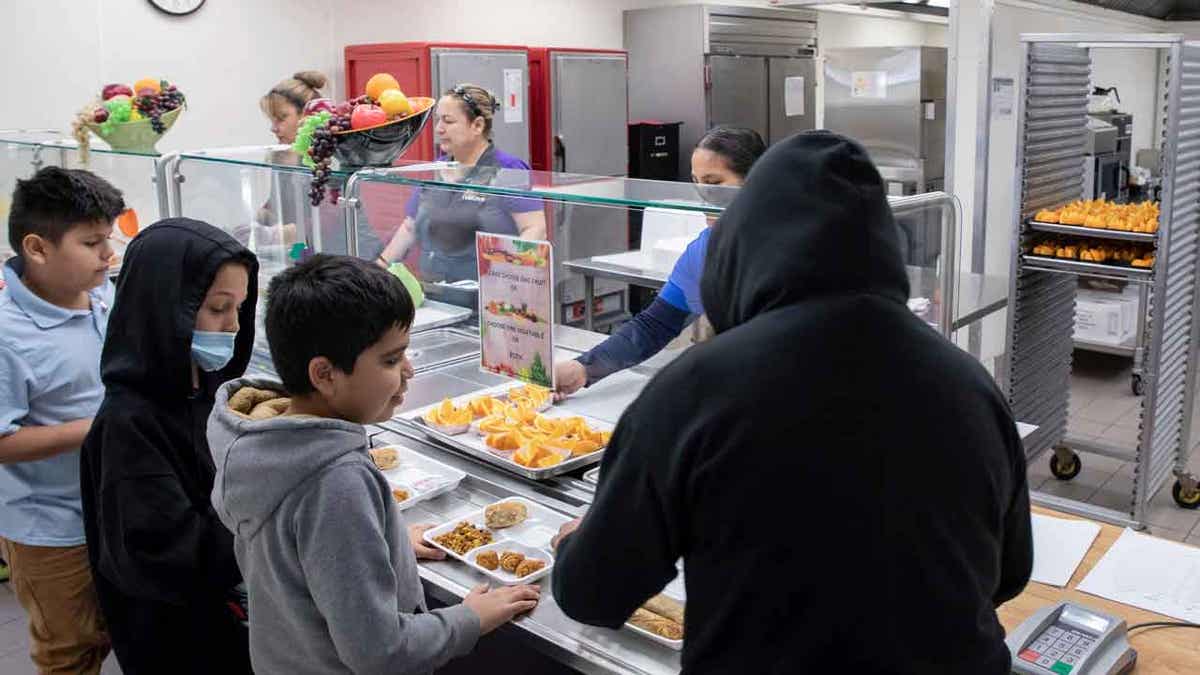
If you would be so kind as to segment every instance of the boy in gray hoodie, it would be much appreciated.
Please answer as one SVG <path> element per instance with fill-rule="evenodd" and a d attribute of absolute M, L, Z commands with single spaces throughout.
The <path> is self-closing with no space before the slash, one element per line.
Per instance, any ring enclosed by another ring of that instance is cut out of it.
<path fill-rule="evenodd" d="M 405 354 L 415 309 L 401 281 L 375 265 L 352 257 L 318 255 L 278 275 L 269 285 L 266 327 L 272 358 L 282 383 L 244 378 L 222 385 L 207 428 L 216 470 L 212 502 L 223 523 L 234 533 L 235 554 L 249 590 L 251 662 L 256 672 L 296 674 L 361 673 L 426 673 L 471 650 L 480 636 L 537 605 L 538 590 L 530 585 L 499 589 L 475 588 L 459 606 L 428 611 L 418 574 L 417 558 L 440 558 L 439 552 L 420 543 L 425 526 L 404 527 L 387 482 L 370 460 L 364 424 L 387 420 L 401 402 L 412 370 Z"/>

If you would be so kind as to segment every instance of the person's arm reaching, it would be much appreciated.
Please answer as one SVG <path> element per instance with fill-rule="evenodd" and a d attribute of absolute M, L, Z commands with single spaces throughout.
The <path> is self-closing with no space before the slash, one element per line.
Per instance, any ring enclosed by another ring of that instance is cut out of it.
<path fill-rule="evenodd" d="M 675 562 L 681 555 L 683 533 L 672 515 L 672 500 L 663 481 L 668 472 L 658 466 L 672 451 L 670 441 L 642 422 L 647 413 L 635 403 L 624 416 L 605 454 L 603 471 L 605 478 L 597 492 L 595 501 L 577 529 L 557 541 L 555 569 L 551 579 L 555 599 L 565 614 L 583 623 L 612 628 L 618 628 L 639 605 L 662 589 L 677 573 Z M 638 561 L 633 566 L 613 561 Z"/>
<path fill-rule="evenodd" d="M 415 222 L 410 215 L 403 221 L 390 240 L 377 257 L 377 262 L 386 268 L 390 263 L 404 257 L 416 239 Z"/>
<path fill-rule="evenodd" d="M 577 359 L 586 369 L 586 383 L 590 385 L 613 373 L 636 365 L 655 355 L 680 334 L 687 324 L 691 315 L 686 311 L 671 304 L 660 297 L 655 298 L 652 304 L 622 326 L 612 335 Z"/>
<path fill-rule="evenodd" d="M 419 673 L 431 671 L 472 650 L 481 633 L 481 620 L 467 605 L 459 605 L 414 615 L 415 607 L 397 607 L 397 582 L 384 529 L 384 521 L 389 505 L 365 467 L 346 465 L 329 470 L 301 499 L 292 517 L 298 556 L 313 600 L 325 621 L 340 660 L 354 673 Z"/>
<path fill-rule="evenodd" d="M 522 239 L 539 241 L 547 239 L 547 229 L 546 225 L 545 214 L 542 209 L 523 212 L 516 212 L 512 214 L 513 219 L 517 226 L 519 235 Z"/>

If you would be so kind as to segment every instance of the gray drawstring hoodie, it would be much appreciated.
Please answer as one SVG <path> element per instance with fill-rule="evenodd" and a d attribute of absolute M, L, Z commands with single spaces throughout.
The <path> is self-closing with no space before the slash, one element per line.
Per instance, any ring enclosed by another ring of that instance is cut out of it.
<path fill-rule="evenodd" d="M 367 438 L 363 426 L 337 419 L 295 416 L 270 416 L 283 408 L 258 405 L 283 387 L 275 382 L 245 378 L 221 386 L 208 425 L 208 438 L 217 471 L 211 501 L 221 521 L 234 533 L 234 551 L 249 591 L 251 662 L 257 673 L 292 675 L 346 673 L 427 673 L 472 650 L 481 629 L 477 615 L 464 605 L 427 611 L 415 556 L 386 480 L 369 459 Z M 251 402 L 255 419 L 246 405 L 252 391 L 236 396 L 245 386 L 268 391 Z M 231 397 L 241 412 L 230 409 Z"/>

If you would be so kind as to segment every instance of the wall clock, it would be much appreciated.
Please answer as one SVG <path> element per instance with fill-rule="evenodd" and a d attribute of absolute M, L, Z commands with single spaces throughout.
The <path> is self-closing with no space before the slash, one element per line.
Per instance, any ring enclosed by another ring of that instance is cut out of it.
<path fill-rule="evenodd" d="M 190 14 L 198 10 L 205 2 L 205 0 L 148 0 L 151 5 L 157 9 L 167 14 L 175 16 L 182 16 Z"/>

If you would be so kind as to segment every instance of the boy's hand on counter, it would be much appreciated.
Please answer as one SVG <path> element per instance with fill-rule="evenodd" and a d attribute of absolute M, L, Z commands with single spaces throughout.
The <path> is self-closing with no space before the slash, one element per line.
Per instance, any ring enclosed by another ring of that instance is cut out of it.
<path fill-rule="evenodd" d="M 567 361 L 557 363 L 554 367 L 555 373 L 555 401 L 560 400 L 582 388 L 586 383 L 587 376 L 584 366 L 576 360 L 572 359 Z"/>
<path fill-rule="evenodd" d="M 578 529 L 581 522 L 582 518 L 576 518 L 563 524 L 560 528 L 558 534 L 553 537 L 551 541 L 551 545 L 552 549 L 557 550 L 559 544 L 563 538 Z"/>
<path fill-rule="evenodd" d="M 423 538 L 424 532 L 436 526 L 429 524 L 417 524 L 408 527 L 408 535 L 416 556 L 417 560 L 442 560 L 446 557 L 443 551 L 426 543 Z"/>
<path fill-rule="evenodd" d="M 532 610 L 537 604 L 540 597 L 540 590 L 537 586 L 523 585 L 491 589 L 484 583 L 472 589 L 462 602 L 479 616 L 481 627 L 481 635 L 489 633 L 518 615 Z"/>

